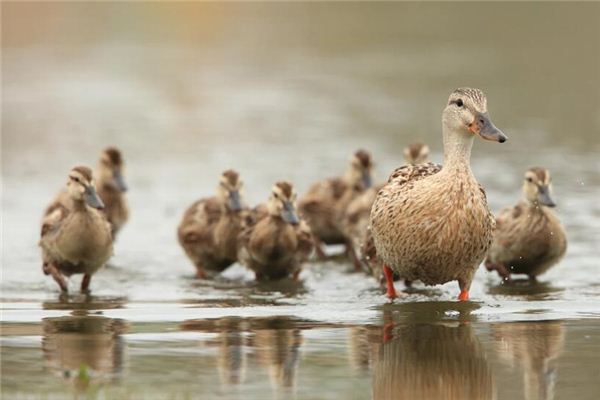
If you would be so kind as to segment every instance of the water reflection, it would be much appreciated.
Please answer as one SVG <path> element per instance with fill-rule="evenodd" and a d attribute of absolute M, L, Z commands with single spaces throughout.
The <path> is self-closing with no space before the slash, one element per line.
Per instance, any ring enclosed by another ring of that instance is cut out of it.
<path fill-rule="evenodd" d="M 521 298 L 525 298 L 528 300 L 549 300 L 556 297 L 564 291 L 564 288 L 555 286 L 548 282 L 534 281 L 527 279 L 514 279 L 510 282 L 504 282 L 496 286 L 490 287 L 488 291 L 491 294 L 495 295 L 518 296 Z"/>
<path fill-rule="evenodd" d="M 524 398 L 528 400 L 549 400 L 554 398 L 554 388 L 557 377 L 557 358 L 563 352 L 565 335 L 562 321 L 537 321 L 535 322 L 522 322 L 498 324 L 493 324 L 491 328 L 496 350 L 501 358 L 511 367 L 517 364 L 523 369 L 524 392 Z"/>
<path fill-rule="evenodd" d="M 445 303 L 414 303 L 400 304 L 384 308 L 382 340 L 373 357 L 373 398 L 379 400 L 407 398 L 440 399 L 490 399 L 495 397 L 494 381 L 490 367 L 481 344 L 477 338 L 469 321 L 471 310 L 478 307 L 472 303 Z"/>
<path fill-rule="evenodd" d="M 127 297 L 94 296 L 88 293 L 78 293 L 74 294 L 68 293 L 61 293 L 56 300 L 49 300 L 42 303 L 43 309 L 48 310 L 87 310 L 85 311 L 115 309 L 124 307 L 128 301 Z"/>
<path fill-rule="evenodd" d="M 296 328 L 291 328 L 287 321 L 279 319 L 274 319 L 266 322 L 263 329 L 255 329 L 251 342 L 260 364 L 266 369 L 273 389 L 276 390 L 282 388 L 288 390 L 294 390 L 296 386 L 296 377 L 299 363 L 300 347 L 303 341 L 301 330 Z"/>
<path fill-rule="evenodd" d="M 321 324 L 283 316 L 279 317 L 253 317 L 249 318 L 227 317 L 218 319 L 196 320 L 185 321 L 179 326 L 183 330 L 217 333 L 217 340 L 211 343 L 218 346 L 217 364 L 222 385 L 234 385 L 244 383 L 247 370 L 248 358 L 247 353 L 252 355 L 251 361 L 264 369 L 269 378 L 272 388 L 276 391 L 283 389 L 287 391 L 296 389 L 296 378 L 300 357 L 300 348 L 303 341 L 302 330 L 317 327 L 327 326 L 331 324 Z"/>
<path fill-rule="evenodd" d="M 127 330 L 127 325 L 123 320 L 94 315 L 90 315 L 84 311 L 80 311 L 68 316 L 53 318 L 44 318 L 42 322 L 43 328 L 42 348 L 47 367 L 59 374 L 79 388 L 87 387 L 92 381 L 101 381 L 107 379 L 116 381 L 123 371 L 125 362 L 125 344 L 121 334 Z"/>

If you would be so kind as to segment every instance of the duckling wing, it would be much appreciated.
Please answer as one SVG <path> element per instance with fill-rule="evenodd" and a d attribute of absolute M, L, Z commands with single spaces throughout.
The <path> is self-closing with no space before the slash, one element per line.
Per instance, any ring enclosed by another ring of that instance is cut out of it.
<path fill-rule="evenodd" d="M 56 231 L 60 227 L 62 223 L 69 214 L 69 209 L 63 204 L 57 201 L 55 201 L 46 209 L 44 217 L 42 221 L 41 233 L 41 237 L 44 238 L 48 234 Z"/>
<path fill-rule="evenodd" d="M 217 223 L 221 217 L 222 212 L 219 202 L 216 198 L 207 198 L 196 201 L 185 212 L 178 231 L 180 238 L 183 242 L 189 243 L 203 241 L 207 240 L 212 230 L 213 225 Z"/>

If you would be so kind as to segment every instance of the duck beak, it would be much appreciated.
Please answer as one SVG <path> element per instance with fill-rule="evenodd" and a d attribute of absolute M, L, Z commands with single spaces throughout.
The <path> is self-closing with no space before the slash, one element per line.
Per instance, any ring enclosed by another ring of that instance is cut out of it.
<path fill-rule="evenodd" d="M 508 138 L 505 134 L 494 125 L 491 120 L 488 113 L 476 113 L 475 119 L 472 123 L 468 125 L 468 129 L 473 133 L 478 135 L 482 138 L 486 140 L 499 142 L 504 143 Z"/>
<path fill-rule="evenodd" d="M 121 173 L 121 171 L 117 170 L 115 170 L 113 176 L 113 183 L 116 188 L 121 192 L 126 192 L 128 188 Z"/>
<path fill-rule="evenodd" d="M 84 199 L 87 204 L 91 207 L 99 210 L 104 209 L 104 204 L 98 195 L 94 187 L 92 186 L 86 186 L 84 193 Z"/>
<path fill-rule="evenodd" d="M 293 204 L 287 201 L 283 203 L 283 208 L 281 216 L 284 221 L 293 225 L 298 225 L 300 221 L 295 208 Z"/>
<path fill-rule="evenodd" d="M 538 202 L 543 205 L 550 207 L 554 207 L 557 205 L 556 204 L 553 200 L 550 195 L 549 187 L 547 186 L 538 186 Z"/>
<path fill-rule="evenodd" d="M 230 192 L 229 193 L 229 208 L 233 211 L 239 211 L 242 209 L 241 198 L 239 192 L 240 191 L 235 190 Z"/>
<path fill-rule="evenodd" d="M 372 185 L 372 181 L 370 171 L 366 170 L 362 173 L 361 181 L 364 188 L 367 189 L 371 187 Z"/>

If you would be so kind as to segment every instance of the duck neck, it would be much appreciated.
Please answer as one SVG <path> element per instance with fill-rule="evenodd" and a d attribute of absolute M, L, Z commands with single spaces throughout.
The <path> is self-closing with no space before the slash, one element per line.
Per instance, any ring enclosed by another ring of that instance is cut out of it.
<path fill-rule="evenodd" d="M 443 168 L 447 173 L 462 174 L 466 173 L 471 174 L 470 161 L 472 145 L 473 145 L 473 135 L 461 132 L 453 131 L 444 124 L 443 129 L 444 162 Z"/>

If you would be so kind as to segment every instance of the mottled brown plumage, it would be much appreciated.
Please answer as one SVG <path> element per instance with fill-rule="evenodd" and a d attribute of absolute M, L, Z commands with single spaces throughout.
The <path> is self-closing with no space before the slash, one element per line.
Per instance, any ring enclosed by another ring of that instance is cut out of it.
<path fill-rule="evenodd" d="M 450 95 L 448 104 L 443 113 L 444 165 L 442 169 L 436 164 L 407 165 L 399 168 L 392 173 L 388 182 L 378 193 L 371 210 L 371 228 L 378 259 L 404 279 L 419 280 L 428 285 L 434 285 L 457 280 L 461 290 L 460 300 L 467 299 L 474 272 L 483 259 L 490 245 L 495 222 L 488 208 L 485 194 L 482 187 L 478 184 L 470 169 L 470 154 L 474 135 L 501 142 L 507 139 L 491 122 L 487 113 L 485 96 L 477 89 L 458 89 Z M 395 297 L 393 286 L 388 278 L 388 296 Z"/>
<path fill-rule="evenodd" d="M 560 261 L 566 252 L 567 242 L 565 231 L 557 217 L 551 209 L 555 205 L 550 196 L 550 174 L 545 168 L 533 167 L 526 172 L 523 187 L 525 198 L 514 206 L 502 210 L 498 215 L 496 220 L 497 224 L 493 242 L 486 260 L 486 267 L 490 270 L 497 270 L 503 279 L 510 280 L 510 273 L 526 274 L 531 278 L 538 276 Z"/>
<path fill-rule="evenodd" d="M 379 281 L 382 277 L 382 264 L 376 258 L 376 254 L 370 231 L 368 228 L 370 219 L 371 208 L 377 194 L 384 185 L 383 183 L 374 186 L 365 191 L 352 200 L 348 206 L 342 222 L 342 230 L 344 234 L 353 244 L 353 248 L 357 253 L 356 257 Z M 405 160 L 407 164 L 420 164 L 426 162 L 429 155 L 429 150 L 428 146 L 422 143 L 413 143 L 404 149 Z"/>
<path fill-rule="evenodd" d="M 240 191 L 243 184 L 235 171 L 229 170 L 224 172 L 221 176 L 216 196 L 199 200 L 192 204 L 185 212 L 178 229 L 178 238 L 180 243 L 187 255 L 197 268 L 197 278 L 209 277 L 224 270 L 237 261 L 237 240 L 242 228 L 242 224 L 248 211 L 242 201 Z"/>
<path fill-rule="evenodd" d="M 267 204 L 257 207 L 253 213 L 253 217 L 246 220 L 249 222 L 239 238 L 239 260 L 255 273 L 258 280 L 265 279 L 279 279 L 292 275 L 296 280 L 301 270 L 302 265 L 307 259 L 313 248 L 313 239 L 308 226 L 305 222 L 298 219 L 295 207 L 296 195 L 290 182 L 277 182 L 274 186 Z"/>
<path fill-rule="evenodd" d="M 104 212 L 108 220 L 112 226 L 113 237 L 116 237 L 117 234 L 127 221 L 129 217 L 129 208 L 124 194 L 127 189 L 123 176 L 123 159 L 120 151 L 113 146 L 104 150 L 100 158 L 96 172 L 98 193 L 105 205 Z"/>
<path fill-rule="evenodd" d="M 299 212 L 309 225 L 317 243 L 316 252 L 321 258 L 325 258 L 325 254 L 320 244 L 346 244 L 348 255 L 352 256 L 356 254 L 352 249 L 352 243 L 344 234 L 342 226 L 342 219 L 350 202 L 371 186 L 372 178 L 372 159 L 369 153 L 363 150 L 358 150 L 353 156 L 347 171 L 343 177 L 337 177 L 318 182 L 311 186 L 307 192 L 299 201 Z"/>
<path fill-rule="evenodd" d="M 110 226 L 103 213 L 98 211 L 104 206 L 96 193 L 91 170 L 86 167 L 79 166 L 71 169 L 64 194 L 47 207 L 42 221 L 40 245 L 42 249 L 43 269 L 44 273 L 53 277 L 63 292 L 68 290 L 63 276 L 82 273 L 84 277 L 82 284 L 82 290 L 87 290 L 93 274 L 104 265 L 112 255 L 112 238 Z"/>

